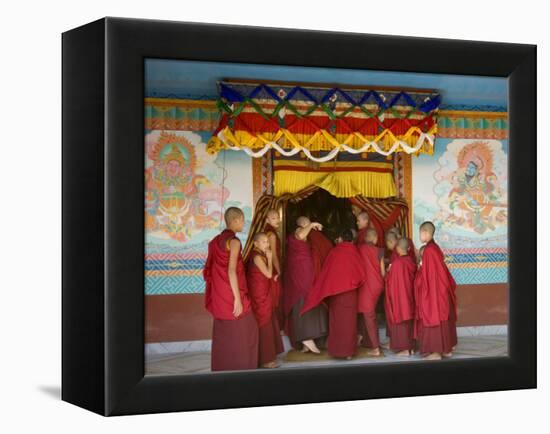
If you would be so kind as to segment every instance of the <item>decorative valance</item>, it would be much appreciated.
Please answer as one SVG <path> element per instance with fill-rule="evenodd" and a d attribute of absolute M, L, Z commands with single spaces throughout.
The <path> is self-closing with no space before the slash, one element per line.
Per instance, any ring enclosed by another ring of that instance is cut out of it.
<path fill-rule="evenodd" d="M 432 153 L 437 126 L 437 113 L 440 102 L 440 94 L 431 90 L 366 89 L 341 86 L 329 86 L 229 81 L 218 82 L 220 97 L 217 102 L 221 115 L 220 122 L 207 146 L 208 152 L 215 153 L 222 149 L 242 150 L 253 157 L 260 157 L 272 149 L 287 157 L 302 153 L 309 159 L 320 163 L 330 161 L 343 151 L 353 154 L 376 153 L 387 156 L 397 152 L 405 152 L 411 154 Z M 318 155 L 320 151 L 325 151 L 323 156 Z"/>
<path fill-rule="evenodd" d="M 318 163 L 299 156 L 287 157 L 275 152 L 273 158 L 273 190 L 275 195 L 292 194 L 299 192 L 309 186 L 317 186 L 329 192 L 334 196 L 348 198 L 359 196 L 375 198 L 386 198 L 396 196 L 396 189 L 393 176 L 393 160 L 377 154 L 367 154 L 363 156 L 343 153 L 331 161 Z"/>

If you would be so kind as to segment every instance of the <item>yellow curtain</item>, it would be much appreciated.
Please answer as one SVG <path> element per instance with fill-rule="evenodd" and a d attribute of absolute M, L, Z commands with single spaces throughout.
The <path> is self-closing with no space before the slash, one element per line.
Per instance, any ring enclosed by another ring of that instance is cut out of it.
<path fill-rule="evenodd" d="M 341 197 L 345 198 L 354 197 L 359 195 L 374 198 L 386 198 L 396 196 L 396 189 L 392 173 L 383 173 L 368 171 L 352 171 L 348 172 L 344 171 L 334 172 L 310 172 L 278 170 L 274 172 L 274 195 L 279 196 L 288 193 L 295 193 L 309 186 L 314 185 L 326 190 L 336 197 Z"/>

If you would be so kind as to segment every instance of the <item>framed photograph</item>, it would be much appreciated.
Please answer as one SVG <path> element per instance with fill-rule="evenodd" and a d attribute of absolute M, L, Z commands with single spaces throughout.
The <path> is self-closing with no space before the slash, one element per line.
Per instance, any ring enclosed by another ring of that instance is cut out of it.
<path fill-rule="evenodd" d="M 115 415 L 535 388 L 536 379 L 536 46 L 530 45 L 111 18 L 106 18 L 63 33 L 63 336 L 62 399 L 103 415 Z"/>

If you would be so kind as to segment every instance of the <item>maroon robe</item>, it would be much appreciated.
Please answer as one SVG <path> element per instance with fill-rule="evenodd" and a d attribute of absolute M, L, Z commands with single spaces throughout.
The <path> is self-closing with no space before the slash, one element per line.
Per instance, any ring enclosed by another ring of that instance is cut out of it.
<path fill-rule="evenodd" d="M 355 240 L 355 244 L 359 247 L 361 245 L 366 243 L 366 239 L 365 241 L 367 230 L 368 232 L 369 227 L 367 226 L 368 227 L 359 230 L 357 234 L 357 236 Z"/>
<path fill-rule="evenodd" d="M 296 348 L 301 348 L 301 341 L 320 338 L 326 336 L 328 327 L 325 307 L 321 306 L 304 315 L 300 314 L 301 308 L 307 295 L 310 291 L 315 277 L 315 271 L 312 250 L 308 241 L 298 239 L 292 234 L 287 237 L 286 256 L 284 279 L 284 296 L 283 303 L 284 313 L 288 318 L 286 330 L 290 340 Z"/>
<path fill-rule="evenodd" d="M 390 329 L 390 348 L 395 351 L 408 350 L 414 349 L 414 334 L 413 323 L 415 316 L 414 283 L 416 268 L 416 263 L 407 255 L 405 256 L 398 256 L 394 259 L 386 277 L 385 309 L 387 322 Z"/>
<path fill-rule="evenodd" d="M 266 223 L 263 231 L 267 234 L 274 234 L 276 241 L 276 248 L 273 254 L 277 256 L 281 269 L 277 280 L 272 280 L 272 288 L 273 304 L 274 314 L 276 317 L 280 328 L 283 328 L 285 320 L 282 307 L 283 294 L 284 290 L 281 280 L 282 268 L 282 259 L 281 242 L 277 231 L 274 227 L 267 223 Z M 274 268 L 274 274 L 277 272 Z"/>
<path fill-rule="evenodd" d="M 233 317 L 234 298 L 230 283 L 228 270 L 230 253 L 229 246 L 231 239 L 238 239 L 233 231 L 226 229 L 208 243 L 208 254 L 203 274 L 206 283 L 205 296 L 205 308 L 214 316 L 212 338 L 211 367 L 212 371 L 227 370 L 254 369 L 258 367 L 258 327 L 252 311 L 246 281 L 245 269 L 241 253 L 239 253 L 236 270 L 243 310 L 242 314 L 238 318 Z"/>
<path fill-rule="evenodd" d="M 407 252 L 409 256 L 413 261 L 416 265 L 417 260 L 415 248 L 413 241 L 409 238 L 407 238 L 408 242 L 408 248 Z"/>
<path fill-rule="evenodd" d="M 360 313 L 363 333 L 363 345 L 369 348 L 377 348 L 380 346 L 379 339 L 379 335 L 375 309 L 379 298 L 384 290 L 384 279 L 381 273 L 380 262 L 383 255 L 383 249 L 369 243 L 364 243 L 359 246 L 359 252 L 363 261 L 366 276 L 363 285 L 359 288 L 358 297 L 358 310 Z"/>
<path fill-rule="evenodd" d="M 336 245 L 330 252 L 326 259 L 321 273 L 316 280 L 311 290 L 308 294 L 301 312 L 305 313 L 317 307 L 324 301 L 328 304 L 329 312 L 329 332 L 327 342 L 327 346 L 329 354 L 336 357 L 350 357 L 355 353 L 357 345 L 357 289 L 364 283 L 365 273 L 360 255 L 355 245 L 350 242 L 343 242 Z"/>
<path fill-rule="evenodd" d="M 284 279 L 284 293 L 283 306 L 285 315 L 289 314 L 292 308 L 301 298 L 305 297 L 311 288 L 314 278 L 314 265 L 310 245 L 306 240 L 298 240 L 294 234 L 290 234 L 287 238 L 286 257 Z"/>
<path fill-rule="evenodd" d="M 417 312 L 417 334 L 421 353 L 449 353 L 457 343 L 456 324 L 457 317 L 456 284 L 444 261 L 444 254 L 436 243 L 432 240 L 426 244 L 422 258 L 422 265 L 419 269 L 415 281 L 415 288 Z"/>
<path fill-rule="evenodd" d="M 313 260 L 314 272 L 316 278 L 320 273 L 324 262 L 326 258 L 333 246 L 333 243 L 320 231 L 315 230 L 311 230 L 308 235 L 308 241 L 310 245 Z"/>
<path fill-rule="evenodd" d="M 250 254 L 247 264 L 247 283 L 251 299 L 252 308 L 259 328 L 259 364 L 261 365 L 275 360 L 277 354 L 283 352 L 283 346 L 280 334 L 280 330 L 277 319 L 274 314 L 273 305 L 273 279 L 269 279 L 263 274 L 254 261 L 255 257 L 259 256 L 267 265 L 267 259 L 263 253 L 255 249 Z"/>

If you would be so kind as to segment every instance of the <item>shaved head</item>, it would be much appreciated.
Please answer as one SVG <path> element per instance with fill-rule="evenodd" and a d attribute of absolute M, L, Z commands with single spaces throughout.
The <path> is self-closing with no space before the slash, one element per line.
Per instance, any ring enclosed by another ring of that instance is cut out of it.
<path fill-rule="evenodd" d="M 369 216 L 367 212 L 363 211 L 359 213 L 358 213 L 356 217 L 356 222 L 357 226 L 360 230 L 363 229 L 367 228 L 369 224 Z"/>
<path fill-rule="evenodd" d="M 409 247 L 409 243 L 407 239 L 405 238 L 400 238 L 397 242 L 397 247 L 404 252 L 408 252 L 407 251 Z"/>
<path fill-rule="evenodd" d="M 255 233 L 253 240 L 255 242 L 261 241 L 262 239 L 266 239 L 267 241 L 267 235 L 265 233 L 261 232 L 260 232 L 256 234 Z"/>
<path fill-rule="evenodd" d="M 424 231 L 429 233 L 432 237 L 434 235 L 435 231 L 435 225 L 430 221 L 424 221 L 420 226 L 420 231 Z"/>
<path fill-rule="evenodd" d="M 357 218 L 367 220 L 367 221 L 369 220 L 369 216 L 367 212 L 365 211 L 360 212 L 357 216 Z"/>
<path fill-rule="evenodd" d="M 367 242 L 369 242 L 375 244 L 377 240 L 377 234 L 376 230 L 372 229 L 368 229 L 366 233 L 365 240 Z"/>
<path fill-rule="evenodd" d="M 244 214 L 242 210 L 236 207 L 230 207 L 225 211 L 224 216 L 225 222 L 227 226 L 229 226 L 236 220 L 240 219 L 240 218 L 244 219 Z"/>
<path fill-rule="evenodd" d="M 396 234 L 388 231 L 385 235 L 385 240 L 388 241 L 393 242 L 397 242 L 398 238 Z"/>
<path fill-rule="evenodd" d="M 296 221 L 296 225 L 299 227 L 304 227 L 308 225 L 311 222 L 309 218 L 305 216 L 299 216 Z"/>

